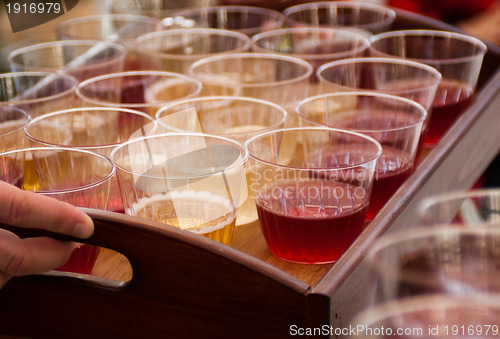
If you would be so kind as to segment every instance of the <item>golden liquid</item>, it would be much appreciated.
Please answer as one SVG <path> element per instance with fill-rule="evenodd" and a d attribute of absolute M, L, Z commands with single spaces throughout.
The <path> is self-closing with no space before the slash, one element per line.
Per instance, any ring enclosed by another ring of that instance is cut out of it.
<path fill-rule="evenodd" d="M 127 209 L 127 213 L 164 223 L 172 226 L 198 234 L 227 245 L 231 243 L 233 236 L 236 220 L 236 212 L 230 201 L 209 192 L 199 192 L 186 190 L 181 192 L 172 192 L 168 194 L 158 194 L 154 195 L 149 198 L 142 198 Z"/>
<path fill-rule="evenodd" d="M 241 74 L 221 73 L 218 74 L 210 74 L 208 75 L 204 74 L 199 79 L 203 84 L 201 96 L 238 96 L 242 95 L 242 91 Z"/>
<path fill-rule="evenodd" d="M 150 108 L 147 113 L 154 118 L 158 109 L 162 104 L 181 99 L 188 98 L 195 95 L 196 91 L 196 85 L 185 80 L 181 79 L 167 79 L 154 84 L 145 91 L 145 101 L 152 104 L 159 103 L 159 107 L 155 106 Z"/>
<path fill-rule="evenodd" d="M 40 187 L 39 179 L 37 173 L 32 156 L 27 154 L 26 156 L 24 172 L 23 189 L 25 190 L 34 191 L 38 191 Z"/>

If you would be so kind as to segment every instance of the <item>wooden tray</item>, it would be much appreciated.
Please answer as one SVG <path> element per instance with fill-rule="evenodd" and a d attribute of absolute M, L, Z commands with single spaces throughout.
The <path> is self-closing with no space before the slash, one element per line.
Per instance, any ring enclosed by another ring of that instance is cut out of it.
<path fill-rule="evenodd" d="M 336 264 L 326 265 L 302 265 L 289 263 L 275 258 L 268 251 L 257 224 L 238 227 L 232 247 L 228 247 L 198 236 L 172 228 L 166 229 L 154 222 L 104 211 L 86 210 L 96 223 L 95 235 L 86 242 L 119 252 L 129 260 L 131 269 L 124 258 L 104 249 L 93 273 L 99 276 L 33 276 L 13 279 L 0 292 L 0 334 L 28 337 L 114 338 L 118 337 L 173 338 L 261 338 L 290 337 L 292 325 L 301 328 L 329 326 L 342 329 L 363 304 L 363 294 L 369 283 L 364 257 L 373 242 L 384 233 L 415 225 L 415 208 L 423 197 L 446 191 L 470 188 L 500 151 L 500 115 L 497 111 L 500 106 L 500 47 L 488 43 L 489 50 L 483 64 L 476 100 L 439 144 L 425 157 L 415 172 Z M 396 28 L 428 28 L 461 32 L 456 28 L 422 16 L 397 10 Z M 33 230 L 27 231 L 10 228 L 22 236 L 42 234 Z"/>

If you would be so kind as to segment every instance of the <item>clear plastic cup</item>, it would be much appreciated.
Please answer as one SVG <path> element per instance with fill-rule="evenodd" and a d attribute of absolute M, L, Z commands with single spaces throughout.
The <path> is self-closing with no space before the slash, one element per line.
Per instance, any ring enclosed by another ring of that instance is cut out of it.
<path fill-rule="evenodd" d="M 368 208 L 376 162 L 383 152 L 379 143 L 368 136 L 348 131 L 324 127 L 318 128 L 309 127 L 284 129 L 263 133 L 249 139 L 245 144 L 249 153 L 249 166 L 255 174 L 251 181 L 262 233 L 269 249 L 274 256 L 287 261 L 307 264 L 336 262 L 344 252 L 364 229 L 366 213 Z M 300 143 L 288 143 L 287 140 L 300 140 Z"/>
<path fill-rule="evenodd" d="M 474 100 L 474 94 L 483 59 L 487 49 L 486 45 L 478 39 L 468 35 L 452 32 L 429 30 L 403 30 L 383 33 L 375 35 L 370 38 L 370 52 L 371 56 L 402 58 L 426 64 L 435 68 L 442 74 L 442 79 L 437 89 L 430 118 L 428 132 L 424 141 L 427 147 L 433 147 L 438 142 L 461 115 L 471 104 Z"/>
<path fill-rule="evenodd" d="M 286 120 L 287 112 L 281 107 L 271 102 L 248 97 L 213 96 L 215 97 L 202 97 L 181 101 L 165 106 L 158 111 L 156 117 L 160 127 L 165 132 L 196 132 L 222 136 L 237 141 L 242 145 L 250 138 L 261 133 L 283 128 Z M 245 200 L 238 209 L 238 214 L 235 226 L 245 225 L 254 222 L 258 219 L 253 195 L 245 193 Z M 252 188 L 250 184 L 251 178 L 256 175 L 247 167 L 246 178 L 247 191 L 251 192 Z"/>
<path fill-rule="evenodd" d="M 15 50 L 9 54 L 9 63 L 12 70 L 16 72 L 27 71 L 43 71 L 54 72 L 61 71 L 73 76 L 79 81 L 92 77 L 104 74 L 123 71 L 125 57 L 126 51 L 124 47 L 115 43 L 99 41 L 65 40 L 32 45 Z"/>
<path fill-rule="evenodd" d="M 135 47 L 142 68 L 174 72 L 184 74 L 188 74 L 189 67 L 196 61 L 210 56 L 227 53 L 236 53 L 247 52 L 250 48 L 250 40 L 245 34 L 228 30 L 208 28 L 182 28 L 180 29 L 173 29 L 147 34 L 138 38 L 135 43 Z"/>
<path fill-rule="evenodd" d="M 169 16 L 163 19 L 163 23 L 165 27 L 174 27 L 178 26 L 187 27 L 198 27 L 224 29 L 239 32 L 251 37 L 255 34 L 274 29 L 281 28 L 285 22 L 285 18 L 281 12 L 267 8 L 251 6 L 208 6 L 175 11 Z"/>
<path fill-rule="evenodd" d="M 318 27 L 339 27 L 348 28 L 365 32 L 369 35 L 372 33 L 378 33 L 386 31 L 390 29 L 396 17 L 395 11 L 388 7 L 376 4 L 351 1 L 324 1 L 301 4 L 287 8 L 282 12 L 286 18 L 287 26 L 294 27 L 313 26 Z"/>

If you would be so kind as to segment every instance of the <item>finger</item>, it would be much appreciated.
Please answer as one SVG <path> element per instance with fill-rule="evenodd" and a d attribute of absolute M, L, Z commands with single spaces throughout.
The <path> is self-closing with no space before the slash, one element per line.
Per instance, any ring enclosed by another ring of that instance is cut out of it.
<path fill-rule="evenodd" d="M 54 269 L 63 265 L 68 261 L 74 248 L 74 243 L 58 241 L 54 239 L 46 237 L 29 238 L 21 239 L 14 234 L 4 230 L 0 230 L 0 271 L 11 276 L 18 276 L 41 273 Z"/>
<path fill-rule="evenodd" d="M 32 192 L 22 190 L 5 182 L 0 181 L 0 202 L 2 202 L 2 207 L 0 210 L 0 222 L 14 226 L 29 228 L 39 228 L 58 233 L 65 234 L 81 238 L 87 238 L 92 235 L 94 228 L 91 218 L 82 211 L 72 205 Z"/>

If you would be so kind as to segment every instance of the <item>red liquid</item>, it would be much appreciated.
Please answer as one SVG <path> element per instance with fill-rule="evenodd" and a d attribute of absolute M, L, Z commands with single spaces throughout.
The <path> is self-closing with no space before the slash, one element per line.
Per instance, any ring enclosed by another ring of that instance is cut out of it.
<path fill-rule="evenodd" d="M 16 163 L 14 159 L 4 157 L 0 159 L 0 180 L 4 181 L 19 188 L 22 188 L 24 177 L 24 175 L 19 167 Z"/>
<path fill-rule="evenodd" d="M 395 154 L 389 155 L 383 154 L 379 159 L 374 177 L 370 201 L 366 217 L 366 221 L 371 221 L 375 216 L 405 181 L 406 181 L 413 171 L 412 163 L 407 159 L 399 157 Z"/>
<path fill-rule="evenodd" d="M 90 274 L 95 264 L 101 247 L 81 243 L 77 243 L 76 248 L 74 249 L 70 258 L 64 265 L 55 270 L 59 271 L 87 274 Z M 53 197 L 66 202 L 74 206 L 81 207 L 102 209 L 106 205 L 103 201 L 103 196 L 99 194 L 90 194 L 90 196 L 86 194 L 79 194 L 78 193 L 71 195 L 66 195 L 63 197 Z M 75 182 L 74 187 L 84 186 L 87 183 L 83 182 L 79 183 Z"/>
<path fill-rule="evenodd" d="M 122 86 L 121 103 L 127 103 L 136 104 L 145 102 L 144 93 L 144 89 L 143 82 L 139 76 L 124 80 Z"/>
<path fill-rule="evenodd" d="M 428 131 L 424 143 L 426 147 L 431 147 L 438 143 L 442 137 L 466 109 L 469 107 L 473 100 L 473 90 L 465 84 L 457 82 L 447 81 L 443 81 L 438 87 L 430 119 Z"/>
<path fill-rule="evenodd" d="M 363 229 L 367 206 L 366 202 L 368 198 L 362 189 L 355 190 L 355 186 L 338 182 L 322 180 L 311 180 L 300 182 L 289 182 L 275 186 L 262 193 L 256 202 L 261 228 L 267 244 L 270 250 L 275 256 L 285 260 L 302 263 L 326 263 L 336 261 L 359 235 Z M 284 192 L 280 197 L 279 191 Z M 286 194 L 287 200 L 283 200 Z"/>
<path fill-rule="evenodd" d="M 96 261 L 101 247 L 84 244 L 77 244 L 77 247 L 74 249 L 70 258 L 66 263 L 66 264 L 56 269 L 57 271 L 72 272 L 84 274 L 90 274 L 96 262 Z"/>
<path fill-rule="evenodd" d="M 107 210 L 112 212 L 125 214 L 125 212 L 123 204 L 121 197 L 113 196 L 110 195 L 108 201 L 108 206 Z"/>

